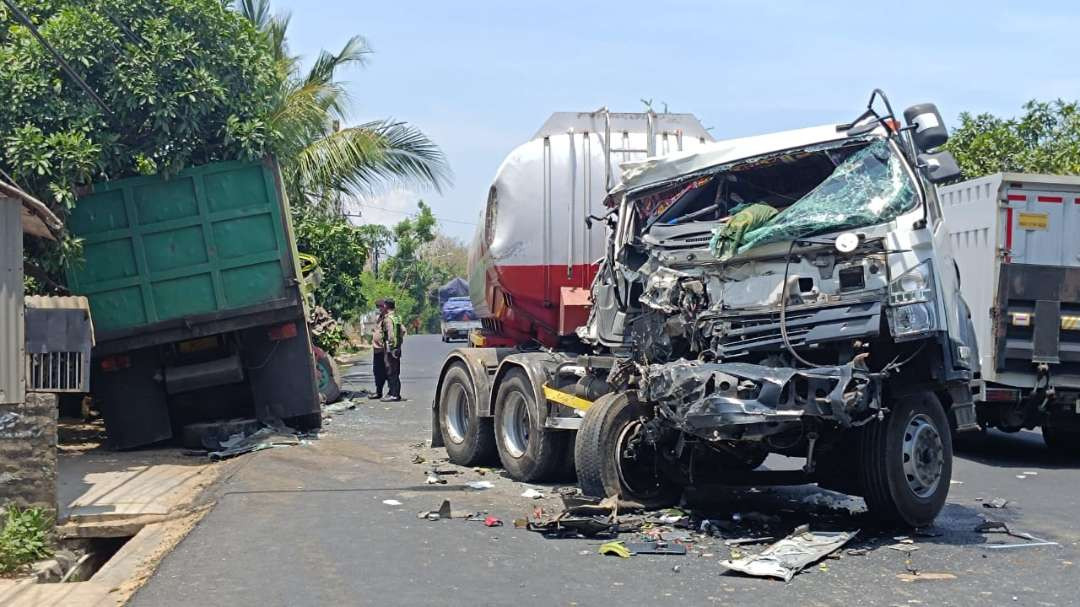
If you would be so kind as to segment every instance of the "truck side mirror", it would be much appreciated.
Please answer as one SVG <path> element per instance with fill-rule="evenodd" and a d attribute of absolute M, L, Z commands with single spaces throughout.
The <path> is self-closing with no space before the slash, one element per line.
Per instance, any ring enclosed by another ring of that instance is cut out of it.
<path fill-rule="evenodd" d="M 913 127 L 912 136 L 915 144 L 920 152 L 929 152 L 945 144 L 948 139 L 948 133 L 943 120 L 936 106 L 930 102 L 909 107 L 904 112 L 905 121 L 908 126 Z"/>
<path fill-rule="evenodd" d="M 947 151 L 930 154 L 920 154 L 918 157 L 918 166 L 923 172 L 928 181 L 934 184 L 940 184 L 961 177 L 962 173 L 954 156 Z"/>

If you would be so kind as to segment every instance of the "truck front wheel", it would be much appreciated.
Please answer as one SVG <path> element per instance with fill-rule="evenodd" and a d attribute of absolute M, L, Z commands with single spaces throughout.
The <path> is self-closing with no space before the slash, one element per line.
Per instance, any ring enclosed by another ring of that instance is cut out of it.
<path fill-rule="evenodd" d="M 514 480 L 528 482 L 547 480 L 555 476 L 560 469 L 566 456 L 569 433 L 565 431 L 546 430 L 542 425 L 539 409 L 531 383 L 526 373 L 519 369 L 511 369 L 498 388 L 495 406 L 495 433 L 499 456 L 504 468 Z"/>
<path fill-rule="evenodd" d="M 860 437 L 861 461 L 859 473 L 862 492 L 872 515 L 885 522 L 921 527 L 931 524 L 944 506 L 951 480 L 952 456 L 952 442 L 947 417 L 938 399 L 932 392 L 926 391 L 895 398 L 888 405 L 890 412 L 884 420 L 873 422 L 862 428 Z"/>
<path fill-rule="evenodd" d="M 439 394 L 439 427 L 447 453 L 451 462 L 464 466 L 473 466 L 486 463 L 493 459 L 495 452 L 492 418 L 479 417 L 478 402 L 473 383 L 465 366 L 460 362 L 454 362 L 448 369 L 444 376 Z"/>
<path fill-rule="evenodd" d="M 639 502 L 650 508 L 669 506 L 676 502 L 681 492 L 679 487 L 664 475 L 657 450 L 644 439 L 642 421 L 648 414 L 647 408 L 638 401 L 636 392 L 628 391 L 607 394 L 594 401 L 587 413 L 576 435 L 574 456 L 579 485 L 585 495 L 596 497 L 618 496 L 623 499 Z"/>

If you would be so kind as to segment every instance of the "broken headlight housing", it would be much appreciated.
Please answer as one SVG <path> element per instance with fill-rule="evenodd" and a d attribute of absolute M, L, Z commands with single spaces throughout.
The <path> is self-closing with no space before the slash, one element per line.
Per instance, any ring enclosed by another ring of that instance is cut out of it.
<path fill-rule="evenodd" d="M 892 336 L 898 340 L 911 339 L 924 336 L 936 330 L 937 326 L 935 308 L 933 275 L 931 263 L 928 259 L 891 281 L 889 286 L 887 315 Z"/>

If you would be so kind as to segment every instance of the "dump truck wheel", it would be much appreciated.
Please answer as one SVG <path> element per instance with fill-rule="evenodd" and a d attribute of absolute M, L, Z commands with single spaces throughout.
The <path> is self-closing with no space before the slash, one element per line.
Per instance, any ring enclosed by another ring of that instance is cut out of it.
<path fill-rule="evenodd" d="M 1068 428 L 1062 428 L 1051 421 L 1053 420 L 1048 420 L 1042 427 L 1042 433 L 1044 442 L 1049 449 L 1056 454 L 1068 456 L 1080 456 L 1080 431 Z"/>
<path fill-rule="evenodd" d="M 495 456 L 495 446 L 492 419 L 480 417 L 478 409 L 478 401 L 472 381 L 464 364 L 456 361 L 448 369 L 444 377 L 439 395 L 439 422 L 440 430 L 450 461 L 458 465 L 471 466 L 490 462 Z"/>
<path fill-rule="evenodd" d="M 495 435 L 499 456 L 503 466 L 513 480 L 530 482 L 553 479 L 562 467 L 565 459 L 570 433 L 545 429 L 542 424 L 539 408 L 532 385 L 526 373 L 519 369 L 511 369 L 498 387 L 495 405 Z"/>
<path fill-rule="evenodd" d="M 623 499 L 639 502 L 650 508 L 669 506 L 676 502 L 682 490 L 662 473 L 658 453 L 641 438 L 642 419 L 648 415 L 648 409 L 638 401 L 637 392 L 631 391 L 607 394 L 594 401 L 587 413 L 576 435 L 574 456 L 579 485 L 585 495 L 596 497 L 619 496 Z"/>
<path fill-rule="evenodd" d="M 313 352 L 315 356 L 316 376 L 319 393 L 324 403 L 333 403 L 341 397 L 341 382 L 340 371 L 332 357 L 320 348 L 313 346 Z"/>
<path fill-rule="evenodd" d="M 860 438 L 861 462 L 859 476 L 862 492 L 871 514 L 884 522 L 919 527 L 930 525 L 944 506 L 950 486 L 952 465 L 952 441 L 947 417 L 938 399 L 932 392 L 926 391 L 897 398 L 887 404 L 891 413 L 883 420 L 872 422 L 862 429 Z"/>

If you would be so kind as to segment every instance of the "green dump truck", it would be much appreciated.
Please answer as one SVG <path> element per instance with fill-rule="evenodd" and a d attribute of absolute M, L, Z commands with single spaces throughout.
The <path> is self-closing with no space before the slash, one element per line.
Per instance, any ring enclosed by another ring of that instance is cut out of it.
<path fill-rule="evenodd" d="M 320 408 L 311 343 L 300 286 L 296 247 L 289 220 L 288 206 L 276 164 L 270 158 L 261 162 L 224 162 L 191 168 L 169 177 L 147 176 L 96 183 L 80 196 L 67 224 L 72 233 L 83 240 L 84 261 L 67 271 L 71 291 L 89 298 L 97 339 L 93 354 L 92 385 L 113 446 L 131 448 L 180 436 L 184 428 L 214 420 L 236 419 L 281 420 L 293 427 L 308 429 L 320 425 Z"/>

